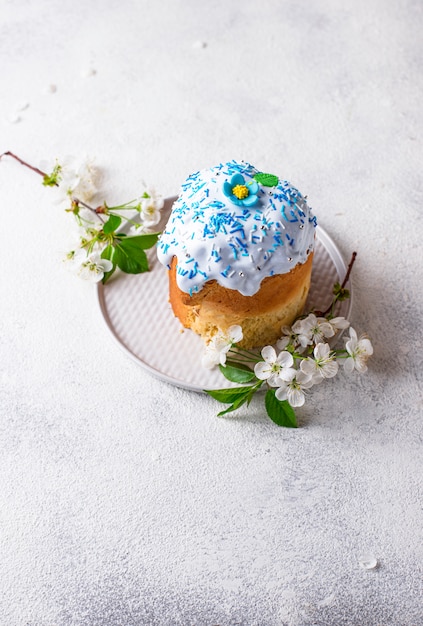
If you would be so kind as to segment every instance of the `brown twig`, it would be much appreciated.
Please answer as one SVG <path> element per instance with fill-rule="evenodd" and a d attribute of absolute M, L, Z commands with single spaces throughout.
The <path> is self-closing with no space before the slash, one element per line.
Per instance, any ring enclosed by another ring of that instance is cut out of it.
<path fill-rule="evenodd" d="M 351 271 L 357 256 L 357 252 L 353 251 L 351 259 L 350 262 L 348 266 L 346 274 L 343 281 L 340 288 L 344 288 L 349 279 Z"/>
<path fill-rule="evenodd" d="M 43 177 L 47 177 L 47 174 L 38 168 L 35 167 L 26 162 L 21 159 L 16 155 L 10 151 L 7 151 L 0 155 L 0 159 L 5 156 L 9 156 L 13 158 L 19 162 L 19 163 L 33 171 Z"/>
<path fill-rule="evenodd" d="M 8 156 L 18 161 L 22 165 L 28 168 L 36 173 L 40 175 L 44 178 L 48 176 L 45 172 L 23 160 L 19 157 L 10 151 L 6 151 L 0 155 L 0 161 L 3 156 Z M 72 202 L 77 205 L 82 205 L 93 213 L 97 215 L 104 211 L 100 211 L 100 206 L 97 210 L 75 197 L 72 197 Z M 104 223 L 104 219 L 99 215 L 99 219 Z M 59 186 L 56 182 L 54 186 Z"/>
<path fill-rule="evenodd" d="M 357 252 L 354 251 L 352 254 L 351 259 L 346 272 L 345 276 L 341 285 L 341 290 L 344 289 L 349 279 L 351 272 L 353 266 L 357 256 Z M 315 312 L 316 315 L 320 317 L 326 317 L 327 315 L 331 310 L 334 305 L 335 301 L 336 303 L 337 298 L 335 298 L 324 312 L 318 311 Z"/>
<path fill-rule="evenodd" d="M 101 215 L 99 213 L 103 213 L 103 211 L 98 210 L 103 207 L 97 207 L 96 209 L 90 206 L 81 200 L 75 197 L 72 197 L 72 203 L 76 204 L 77 206 L 81 205 L 85 208 L 90 211 L 94 214 L 97 215 L 100 220 L 104 223 L 105 221 Z"/>

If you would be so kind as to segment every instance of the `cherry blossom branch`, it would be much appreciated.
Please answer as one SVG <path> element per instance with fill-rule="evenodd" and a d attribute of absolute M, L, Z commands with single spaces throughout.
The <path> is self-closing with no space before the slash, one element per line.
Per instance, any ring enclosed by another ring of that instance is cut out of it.
<path fill-rule="evenodd" d="M 343 291 L 348 281 L 354 264 L 357 256 L 357 252 L 353 251 L 350 262 L 347 268 L 347 271 L 338 291 L 338 293 L 332 301 L 331 303 L 325 311 L 316 311 L 316 315 L 320 317 L 326 317 L 330 313 L 338 299 L 338 294 Z"/>
<path fill-rule="evenodd" d="M 81 205 L 85 208 L 90 211 L 94 214 L 104 223 L 105 223 L 105 221 L 101 214 L 105 213 L 104 206 L 100 206 L 95 209 L 76 197 L 72 197 L 72 203 L 78 206 Z"/>
<path fill-rule="evenodd" d="M 7 151 L 0 155 L 0 159 L 5 156 L 9 156 L 17 161 L 22 165 L 28 168 L 43 177 L 47 177 L 47 174 L 38 168 L 24 161 L 16 155 L 10 151 Z"/>
<path fill-rule="evenodd" d="M 8 156 L 18 161 L 22 165 L 26 167 L 44 178 L 48 177 L 47 173 L 25 161 L 10 151 L 6 151 L 0 155 L 0 161 L 4 156 Z M 104 223 L 105 221 L 103 217 L 99 214 L 106 212 L 104 210 L 104 206 L 100 206 L 95 209 L 76 197 L 72 197 L 72 203 L 78 206 L 81 205 L 85 208 L 90 211 L 95 215 Z M 53 186 L 59 186 L 56 181 Z"/>
<path fill-rule="evenodd" d="M 357 252 L 353 251 L 351 259 L 350 262 L 348 266 L 346 274 L 343 281 L 341 285 L 341 289 L 343 289 L 348 281 L 355 261 L 357 256 Z"/>

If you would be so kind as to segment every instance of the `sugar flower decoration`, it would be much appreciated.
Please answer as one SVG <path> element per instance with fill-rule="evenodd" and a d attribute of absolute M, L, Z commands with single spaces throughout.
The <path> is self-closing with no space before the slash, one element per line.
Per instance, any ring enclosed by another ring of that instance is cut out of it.
<path fill-rule="evenodd" d="M 257 194 L 259 189 L 258 183 L 254 180 L 246 183 L 242 174 L 236 173 L 231 178 L 229 182 L 225 181 L 223 185 L 223 192 L 233 204 L 241 206 L 246 206 L 248 207 L 257 204 L 259 199 Z"/>

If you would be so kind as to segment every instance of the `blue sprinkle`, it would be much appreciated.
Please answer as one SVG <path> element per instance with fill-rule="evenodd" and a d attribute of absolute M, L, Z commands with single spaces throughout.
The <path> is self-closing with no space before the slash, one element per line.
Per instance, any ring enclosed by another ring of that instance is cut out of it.
<path fill-rule="evenodd" d="M 245 250 L 247 249 L 247 245 L 241 240 L 237 237 L 235 239 L 236 241 L 243 250 Z"/>
<path fill-rule="evenodd" d="M 238 255 L 238 251 L 236 247 L 233 243 L 230 243 L 229 245 L 232 249 L 233 251 L 234 259 L 237 259 Z"/>
<path fill-rule="evenodd" d="M 230 232 L 230 234 L 234 234 L 236 232 L 240 232 L 241 234 L 242 239 L 245 239 L 245 234 L 244 230 L 240 225 L 239 227 L 233 228 Z"/>

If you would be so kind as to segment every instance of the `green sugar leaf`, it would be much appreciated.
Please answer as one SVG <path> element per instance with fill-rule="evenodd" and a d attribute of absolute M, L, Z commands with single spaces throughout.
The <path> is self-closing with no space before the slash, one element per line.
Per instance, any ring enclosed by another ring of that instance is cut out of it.
<path fill-rule="evenodd" d="M 264 186 L 269 187 L 274 187 L 278 185 L 279 180 L 277 176 L 272 174 L 266 173 L 258 173 L 254 175 L 254 179 L 259 183 Z"/>
<path fill-rule="evenodd" d="M 219 368 L 221 372 L 226 378 L 232 382 L 241 383 L 247 383 L 252 381 L 256 379 L 254 372 L 246 365 L 238 363 L 227 361 L 225 366 L 220 365 Z"/>
<path fill-rule="evenodd" d="M 293 428 L 297 428 L 298 426 L 294 410 L 292 408 L 287 401 L 281 401 L 277 399 L 275 393 L 276 393 L 275 389 L 269 389 L 266 394 L 265 399 L 265 406 L 268 415 L 273 422 L 280 426 Z"/>

